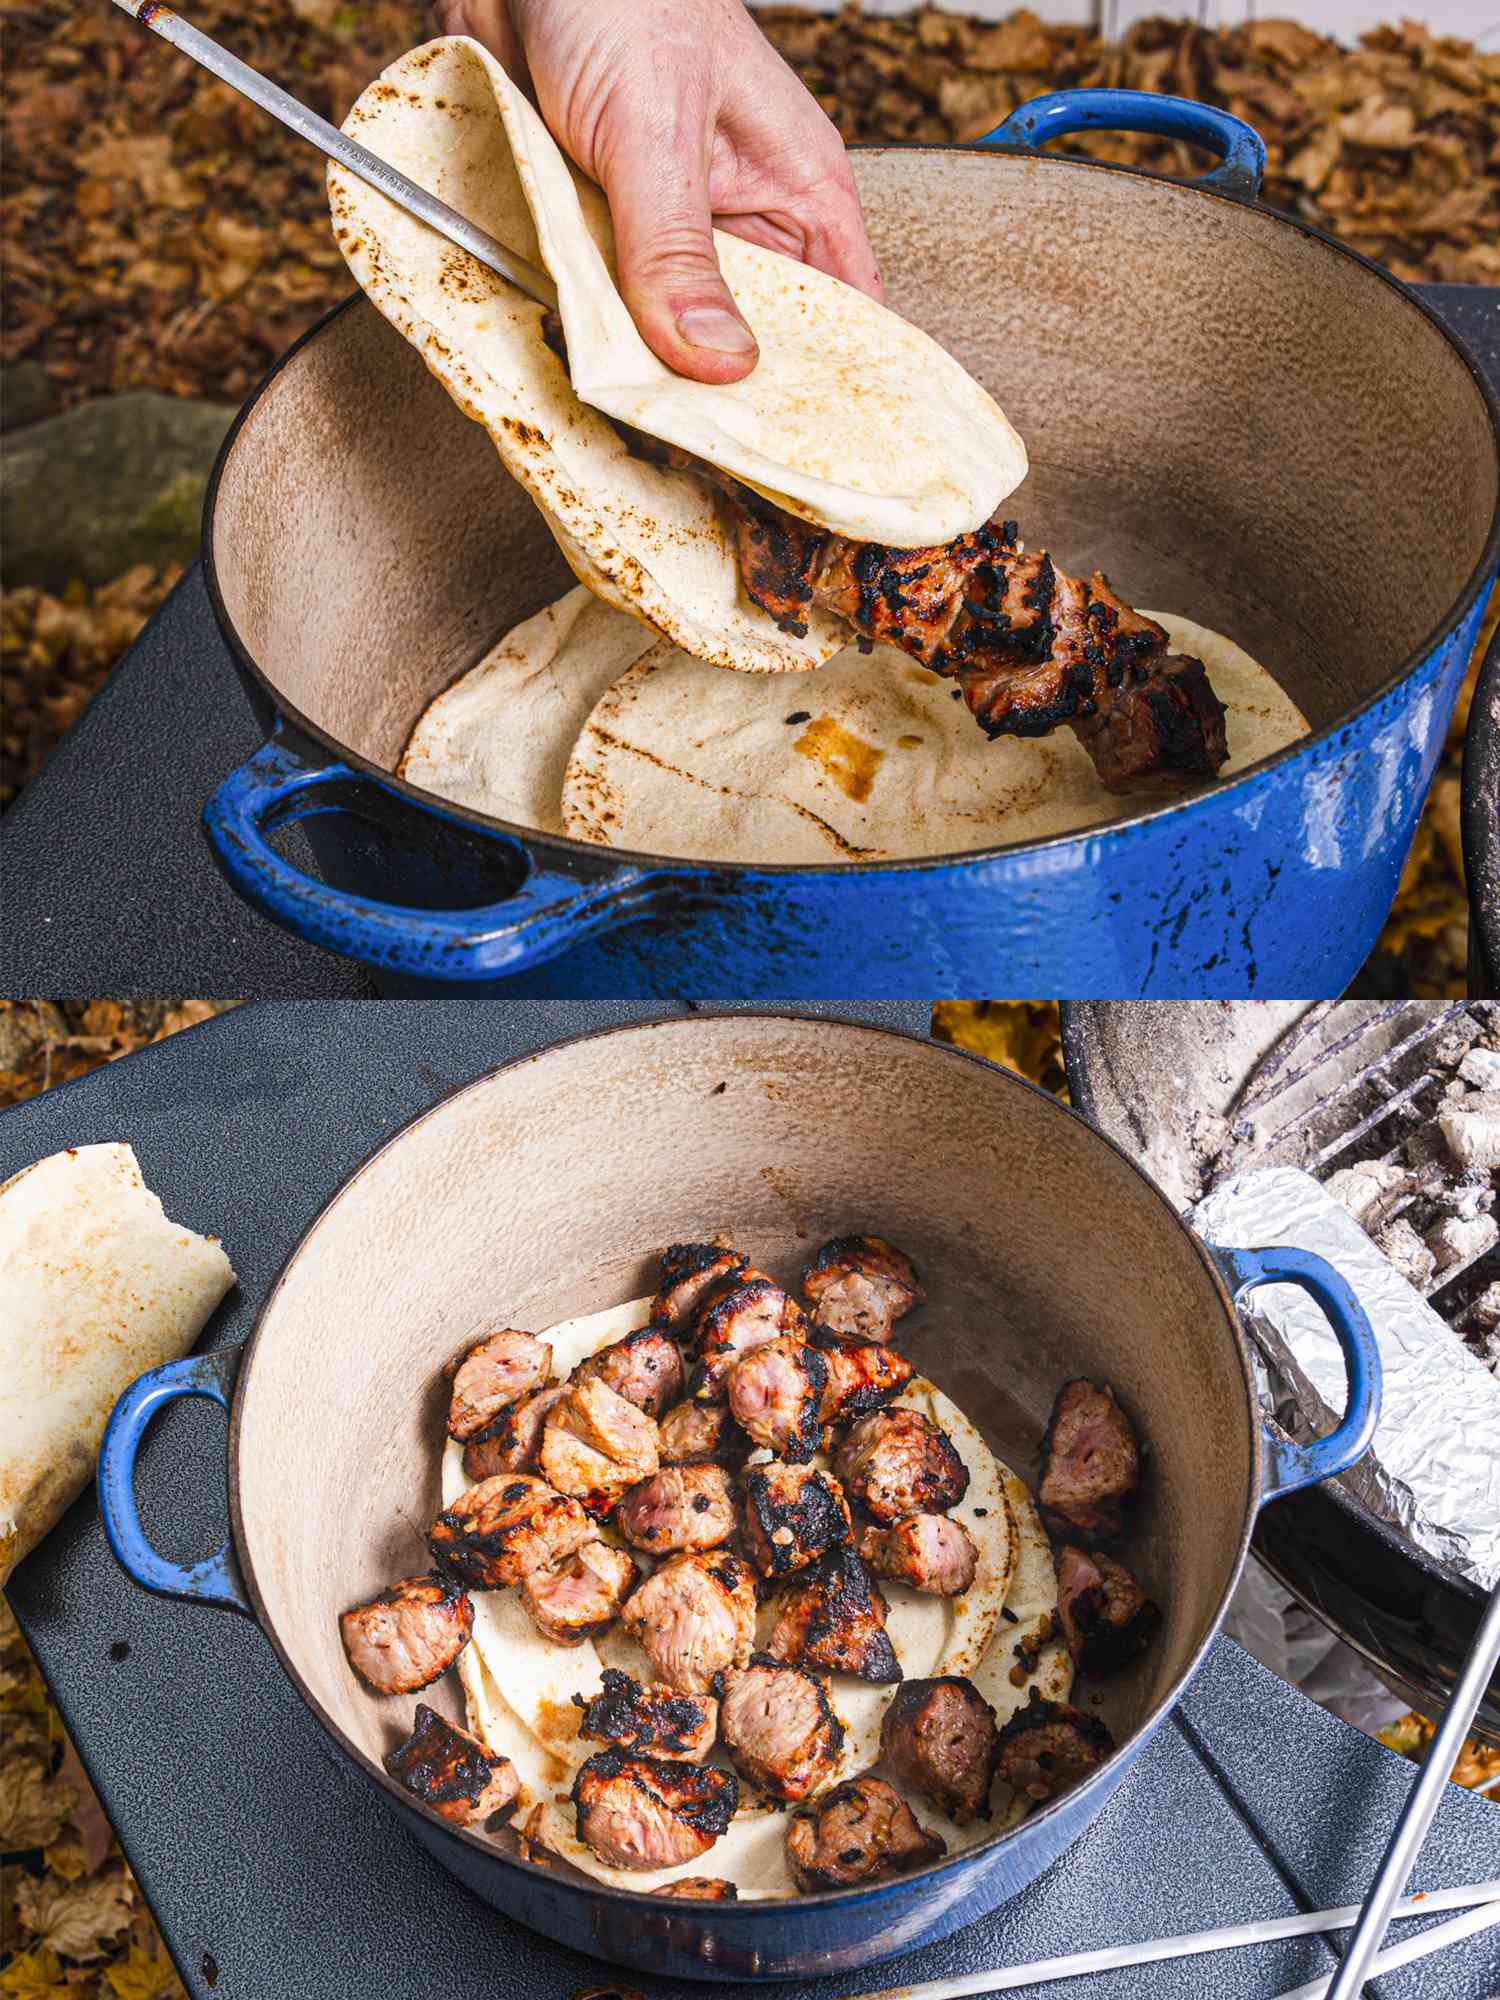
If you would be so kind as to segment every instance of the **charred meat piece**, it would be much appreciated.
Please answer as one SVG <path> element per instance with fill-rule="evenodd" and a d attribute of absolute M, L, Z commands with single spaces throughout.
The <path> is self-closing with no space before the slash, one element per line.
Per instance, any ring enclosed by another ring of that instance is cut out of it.
<path fill-rule="evenodd" d="M 1161 1612 L 1155 1603 L 1148 1599 L 1130 1572 L 1110 1557 L 1069 1544 L 1057 1552 L 1055 1559 L 1059 1590 L 1058 1617 L 1066 1644 L 1076 1666 L 1087 1674 L 1107 1674 L 1120 1670 L 1149 1645 L 1161 1625 Z"/>
<path fill-rule="evenodd" d="M 736 1528 L 736 1513 L 727 1474 L 716 1464 L 667 1466 L 628 1492 L 617 1509 L 616 1524 L 627 1541 L 653 1555 L 712 1549 L 728 1540 Z"/>
<path fill-rule="evenodd" d="M 944 546 L 902 549 L 829 536 L 814 579 L 814 601 L 846 618 L 864 638 L 899 646 L 936 672 L 951 672 L 950 654 L 967 619 L 968 602 L 977 582 L 1017 548 L 1015 523 L 995 518 Z"/>
<path fill-rule="evenodd" d="M 885 1627 L 888 1608 L 883 1594 L 854 1550 L 836 1547 L 799 1575 L 785 1591 L 767 1651 L 778 1662 L 852 1674 L 881 1685 L 902 1680 L 902 1670 Z"/>
<path fill-rule="evenodd" d="M 798 1808 L 787 1827 L 787 1856 L 797 1887 L 806 1892 L 847 1887 L 918 1868 L 941 1857 L 947 1851 L 942 1838 L 924 1831 L 892 1785 L 868 1774 L 843 1783 Z"/>
<path fill-rule="evenodd" d="M 1039 1801 L 1055 1798 L 1080 1783 L 1115 1751 L 1114 1740 L 1104 1723 L 1069 1704 L 1049 1702 L 1033 1690 L 1028 1705 L 1009 1719 L 999 1731 L 998 1774 L 1015 1792 Z"/>
<path fill-rule="evenodd" d="M 814 598 L 814 585 L 829 538 L 826 532 L 808 525 L 746 488 L 733 484 L 728 515 L 740 577 L 751 600 L 771 616 L 781 630 L 798 638 L 805 635 Z"/>
<path fill-rule="evenodd" d="M 508 1757 L 491 1755 L 479 1739 L 420 1703 L 416 1706 L 413 1733 L 384 1759 L 385 1768 L 393 1779 L 452 1823 L 461 1826 L 479 1825 L 515 1804 L 520 1788 L 516 1772 Z"/>
<path fill-rule="evenodd" d="M 717 1673 L 747 1663 L 754 1643 L 756 1608 L 754 1577 L 749 1565 L 726 1551 L 670 1557 L 628 1600 L 622 1614 L 625 1626 L 640 1642 L 657 1673 L 675 1687 L 696 1695 L 710 1691 Z"/>
<path fill-rule="evenodd" d="M 678 1865 L 703 1855 L 729 1826 L 738 1802 L 739 1782 L 731 1770 L 610 1750 L 595 1753 L 579 1770 L 571 1794 L 576 1809 L 578 1837 L 607 1865 L 628 1870 L 652 1870 Z"/>
<path fill-rule="evenodd" d="M 888 1526 L 912 1514 L 943 1511 L 959 1502 L 967 1491 L 969 1475 L 953 1445 L 941 1428 L 920 1412 L 904 1407 L 862 1416 L 844 1432 L 834 1457 L 834 1468 L 846 1491 L 861 1503 L 878 1522 Z"/>
<path fill-rule="evenodd" d="M 659 1460 L 656 1424 L 652 1418 L 599 1379 L 574 1380 L 567 1394 L 547 1412 L 539 1456 L 542 1473 L 557 1489 L 578 1499 L 597 1519 L 606 1516 L 629 1488 L 657 1471 Z"/>
<path fill-rule="evenodd" d="M 746 1272 L 740 1282 L 710 1299 L 696 1321 L 694 1350 L 697 1361 L 692 1393 L 701 1400 L 723 1400 L 729 1373 L 745 1354 L 762 1344 L 783 1335 L 804 1339 L 809 1327 L 801 1307 L 767 1276 Z"/>
<path fill-rule="evenodd" d="M 738 1901 L 738 1888 L 732 1881 L 709 1877 L 681 1878 L 652 1892 L 655 1896 L 700 1901 Z"/>
<path fill-rule="evenodd" d="M 859 1543 L 860 1556 L 877 1574 L 929 1595 L 959 1596 L 972 1586 L 977 1566 L 977 1550 L 964 1525 L 942 1514 L 914 1514 L 888 1528 L 873 1527 L 865 1531 Z"/>
<path fill-rule="evenodd" d="M 387 1695 L 414 1693 L 432 1684 L 451 1666 L 470 1639 L 473 1619 L 472 1602 L 456 1578 L 446 1574 L 431 1574 L 398 1581 L 371 1601 L 343 1613 L 339 1623 L 348 1661 L 361 1680 L 376 1693 Z"/>
<path fill-rule="evenodd" d="M 820 1410 L 829 1379 L 828 1363 L 823 1354 L 793 1336 L 783 1335 L 755 1347 L 734 1365 L 728 1380 L 728 1400 L 731 1417 L 752 1441 L 795 1463 L 809 1460 L 822 1442 Z"/>
<path fill-rule="evenodd" d="M 651 1303 L 651 1320 L 678 1334 L 686 1333 L 709 1294 L 729 1287 L 746 1270 L 748 1259 L 719 1242 L 699 1244 L 676 1244 L 663 1251 L 660 1262 L 660 1289 Z"/>
<path fill-rule="evenodd" d="M 428 1546 L 436 1560 L 472 1586 L 495 1590 L 521 1581 L 531 1569 L 556 1561 L 595 1537 L 595 1529 L 578 1501 L 560 1494 L 542 1480 L 528 1475 L 500 1475 L 471 1488 L 440 1514 L 428 1534 Z"/>
<path fill-rule="evenodd" d="M 1227 756 L 1226 709 L 1215 694 L 1202 661 L 1190 656 L 1162 653 L 1142 680 L 1129 679 L 1101 694 L 1098 712 L 1073 722 L 1074 734 L 1093 760 L 1102 783 L 1109 792 L 1124 794 L 1149 788 L 1172 789 L 1186 781 L 1213 778 Z"/>
<path fill-rule="evenodd" d="M 877 1343 L 832 1345 L 824 1350 L 828 1378 L 818 1411 L 823 1422 L 847 1421 L 887 1404 L 911 1380 L 914 1371 L 911 1362 L 894 1348 Z"/>
<path fill-rule="evenodd" d="M 843 1341 L 884 1342 L 891 1338 L 895 1322 L 922 1300 L 916 1272 L 907 1256 L 882 1238 L 866 1236 L 846 1236 L 826 1242 L 806 1268 L 802 1291 L 812 1306 L 815 1330 Z"/>
<path fill-rule="evenodd" d="M 578 1733 L 586 1739 L 599 1740 L 620 1749 L 665 1758 L 701 1762 L 714 1747 L 718 1729 L 718 1703 L 711 1696 L 685 1693 L 664 1683 L 644 1685 L 619 1669 L 604 1668 L 601 1692 L 591 1697 L 575 1694 L 572 1702 L 582 1710 Z"/>
<path fill-rule="evenodd" d="M 913 1787 L 958 1824 L 990 1815 L 989 1794 L 1000 1751 L 995 1711 L 966 1677 L 947 1676 L 903 1682 L 887 1707 L 881 1724 L 882 1757 L 900 1781 Z"/>
<path fill-rule="evenodd" d="M 743 1445 L 744 1439 L 735 1427 L 724 1404 L 686 1400 L 677 1404 L 659 1420 L 659 1451 L 662 1464 L 681 1464 L 733 1456 Z"/>
<path fill-rule="evenodd" d="M 487 1428 L 502 1411 L 545 1384 L 551 1374 L 551 1347 L 527 1332 L 507 1328 L 492 1334 L 468 1350 L 454 1371 L 447 1428 L 449 1436 L 463 1443 Z"/>
<path fill-rule="evenodd" d="M 632 1332 L 585 1360 L 572 1374 L 574 1385 L 590 1379 L 599 1379 L 618 1394 L 654 1418 L 671 1405 L 683 1393 L 684 1373 L 680 1352 L 665 1328 L 652 1324 Z"/>
<path fill-rule="evenodd" d="M 627 1553 L 593 1539 L 557 1561 L 531 1569 L 522 1582 L 522 1603 L 542 1635 L 570 1647 L 600 1634 L 612 1621 L 639 1580 L 640 1570 Z"/>
<path fill-rule="evenodd" d="M 500 1414 L 492 1423 L 465 1443 L 463 1458 L 465 1474 L 475 1482 L 505 1473 L 536 1472 L 542 1432 L 547 1412 L 569 1391 L 567 1383 L 555 1383 L 536 1391 Z"/>
<path fill-rule="evenodd" d="M 745 1669 L 726 1673 L 720 1705 L 720 1731 L 729 1756 L 743 1778 L 780 1802 L 795 1803 L 825 1784 L 836 1770 L 844 1739 L 844 1730 L 830 1703 L 825 1680 L 804 1670 L 756 1655 Z"/>
<path fill-rule="evenodd" d="M 848 1544 L 852 1537 L 849 1509 L 838 1482 L 830 1473 L 807 1465 L 774 1460 L 748 1468 L 744 1480 L 744 1526 L 746 1547 L 757 1569 L 766 1577 L 783 1576 L 810 1563 L 831 1548 Z"/>
<path fill-rule="evenodd" d="M 1081 1377 L 1064 1384 L 1056 1398 L 1042 1445 L 1043 1474 L 1038 1493 L 1039 1509 L 1048 1528 L 1059 1540 L 1092 1544 L 1120 1533 L 1126 1503 L 1135 1492 L 1139 1477 L 1139 1450 L 1132 1426 L 1108 1386 Z"/>

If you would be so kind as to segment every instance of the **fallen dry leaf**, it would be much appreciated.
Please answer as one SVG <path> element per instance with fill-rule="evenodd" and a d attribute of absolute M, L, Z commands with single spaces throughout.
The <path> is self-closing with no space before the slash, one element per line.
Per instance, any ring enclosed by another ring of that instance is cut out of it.
<path fill-rule="evenodd" d="M 102 1958 L 113 1941 L 130 1925 L 131 1905 L 123 1869 L 116 1870 L 71 1884 L 46 1875 L 23 1882 L 17 1897 L 17 1919 L 37 1947 L 45 1947 L 74 1962 L 85 1963 Z"/>

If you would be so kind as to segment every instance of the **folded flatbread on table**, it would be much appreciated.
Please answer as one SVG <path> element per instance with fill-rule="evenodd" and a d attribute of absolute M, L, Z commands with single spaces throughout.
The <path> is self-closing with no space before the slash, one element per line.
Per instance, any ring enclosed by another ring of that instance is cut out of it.
<path fill-rule="evenodd" d="M 105 1425 L 116 1399 L 137 1375 L 189 1351 L 236 1276 L 220 1243 L 171 1221 L 142 1178 L 134 1153 L 127 1144 L 97 1144 L 51 1155 L 0 1185 L 0 1581 L 41 1540 L 91 1478 Z"/>

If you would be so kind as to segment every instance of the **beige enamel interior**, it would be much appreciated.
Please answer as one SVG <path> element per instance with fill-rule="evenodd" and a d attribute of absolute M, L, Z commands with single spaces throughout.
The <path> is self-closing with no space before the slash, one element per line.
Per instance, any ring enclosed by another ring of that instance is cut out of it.
<path fill-rule="evenodd" d="M 1480 559 L 1496 505 L 1496 450 L 1481 394 L 1461 359 L 1412 302 L 1369 270 L 1274 217 L 1161 181 L 1041 158 L 916 149 L 860 152 L 856 169 L 891 301 L 946 344 L 997 397 L 1025 438 L 1033 468 L 1005 509 L 1068 567 L 1103 566 L 1126 596 L 1222 630 L 1269 668 L 1319 731 L 1336 722 L 1392 677 L 1452 610 Z M 377 766 L 393 769 L 418 714 L 504 631 L 565 590 L 572 578 L 531 502 L 403 340 L 363 301 L 302 347 L 256 404 L 228 456 L 214 515 L 211 552 L 224 605 L 245 647 L 285 704 Z"/>
<path fill-rule="evenodd" d="M 1229 1309 L 1201 1251 L 1154 1188 L 1116 1150 L 1049 1098 L 966 1056 L 886 1032 L 834 1023 L 749 1015 L 669 1021 L 571 1043 L 488 1076 L 424 1116 L 369 1163 L 322 1213 L 267 1304 L 241 1379 L 232 1470 L 236 1531 L 265 1625 L 306 1693 L 348 1742 L 376 1761 L 409 1729 L 412 1703 L 366 1695 L 345 1664 L 337 1615 L 395 1578 L 427 1568 L 422 1532 L 438 1510 L 446 1362 L 497 1323 L 537 1328 L 650 1290 L 657 1247 L 723 1229 L 787 1282 L 828 1235 L 867 1228 L 888 1235 L 915 1256 L 929 1300 L 902 1325 L 901 1343 L 1033 1486 L 1041 1431 L 1059 1382 L 1082 1371 L 1113 1382 L 1150 1452 L 1142 1509 L 1127 1555 L 1166 1610 L 1165 1633 L 1135 1671 L 1101 1687 L 1104 1714 L 1121 1740 L 1170 1694 L 1213 1628 L 1248 1535 L 1257 1465 L 1249 1392 Z M 424 1696 L 458 1714 L 453 1687 Z"/>

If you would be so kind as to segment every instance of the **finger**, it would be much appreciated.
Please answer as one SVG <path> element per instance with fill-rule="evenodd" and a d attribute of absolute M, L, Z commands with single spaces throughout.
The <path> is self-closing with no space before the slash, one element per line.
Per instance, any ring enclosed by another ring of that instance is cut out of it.
<path fill-rule="evenodd" d="M 805 226 L 777 213 L 715 215 L 715 228 L 826 271 L 880 302 L 884 301 L 883 278 L 866 239 L 863 257 L 857 244 L 825 246 Z"/>
<path fill-rule="evenodd" d="M 435 0 L 435 10 L 441 32 L 445 35 L 470 36 L 493 54 L 513 77 L 525 79 L 525 63 L 506 0 Z"/>

